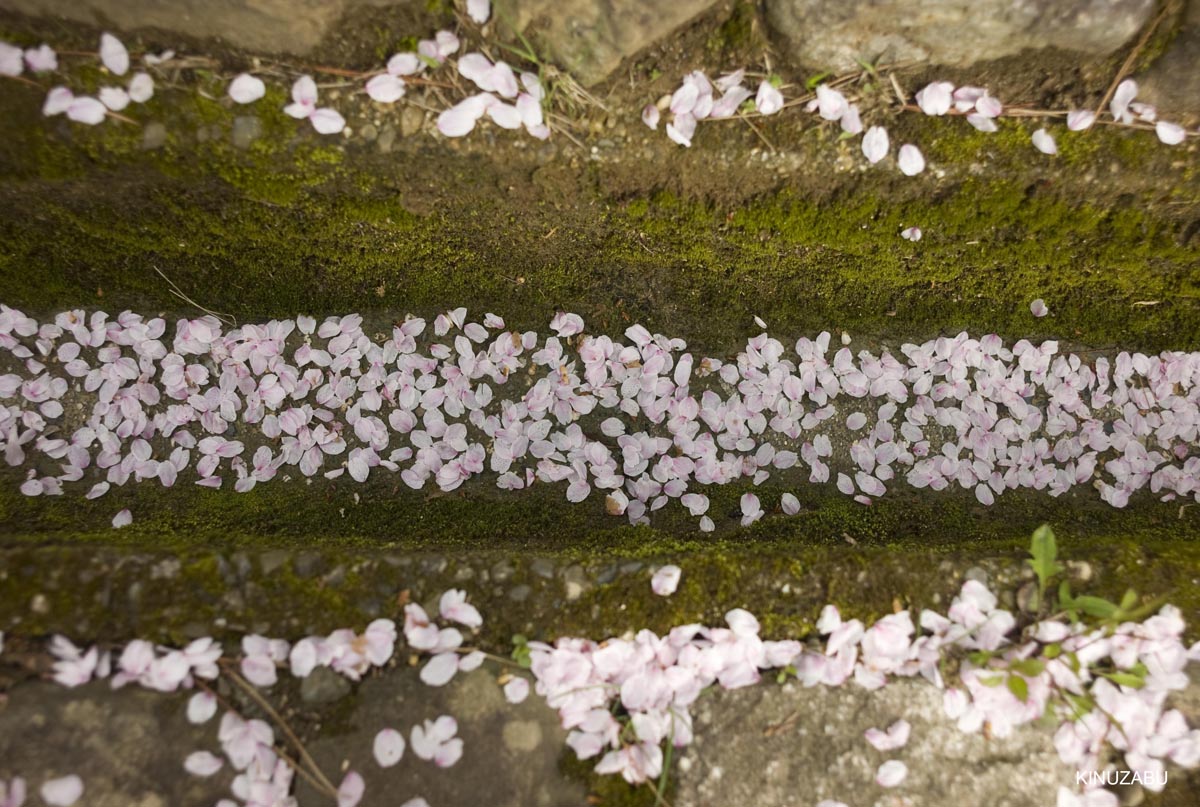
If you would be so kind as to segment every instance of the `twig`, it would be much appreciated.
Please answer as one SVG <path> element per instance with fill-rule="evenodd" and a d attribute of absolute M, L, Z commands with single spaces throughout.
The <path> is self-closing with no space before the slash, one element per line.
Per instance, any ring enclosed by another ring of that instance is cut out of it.
<path fill-rule="evenodd" d="M 151 266 L 171 287 L 172 293 L 190 304 L 203 311 L 216 317 L 222 321 L 237 327 L 236 319 L 231 315 L 223 314 L 213 311 L 197 303 L 181 291 L 178 286 L 156 266 Z"/>
<path fill-rule="evenodd" d="M 777 149 L 774 145 L 759 128 L 754 125 L 745 115 L 739 115 L 738 117 L 764 142 L 773 154 L 777 153 Z"/>
<path fill-rule="evenodd" d="M 1122 65 L 1097 108 L 1095 112 L 1097 119 L 1109 103 L 1121 82 L 1132 69 L 1137 58 L 1149 41 L 1160 24 L 1170 12 L 1174 11 L 1177 7 L 1175 2 L 1168 0 L 1156 17 L 1147 28 Z"/>
<path fill-rule="evenodd" d="M 326 785 L 318 780 L 299 763 L 288 755 L 285 750 L 277 746 L 273 749 L 277 756 L 288 764 L 291 768 L 302 776 L 316 789 L 320 791 L 326 791 Z M 201 679 L 197 678 L 195 681 L 198 687 L 211 695 L 216 699 L 228 710 L 245 719 L 241 712 L 227 700 Z M 327 795 L 336 799 L 336 790 L 328 790 Z"/>
<path fill-rule="evenodd" d="M 337 789 L 326 777 L 320 768 L 308 753 L 306 748 L 292 730 L 289 725 L 260 693 L 251 685 L 233 668 L 231 664 L 226 664 L 226 671 L 230 678 L 263 709 L 280 728 L 296 748 L 302 760 L 311 767 L 313 772 L 330 792 L 336 794 Z"/>

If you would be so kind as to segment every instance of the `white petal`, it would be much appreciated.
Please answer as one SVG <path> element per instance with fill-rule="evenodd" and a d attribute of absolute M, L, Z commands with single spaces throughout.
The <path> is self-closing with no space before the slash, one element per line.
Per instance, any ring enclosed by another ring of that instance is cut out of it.
<path fill-rule="evenodd" d="M 136 103 L 145 103 L 153 97 L 155 85 L 152 77 L 148 74 L 144 72 L 139 72 L 133 76 L 128 85 L 128 92 L 130 100 Z"/>
<path fill-rule="evenodd" d="M 483 25 L 488 21 L 491 11 L 491 7 L 490 0 L 467 0 L 467 11 L 468 15 L 472 21 L 479 25 Z"/>
<path fill-rule="evenodd" d="M 769 81 L 764 80 L 760 83 L 755 100 L 757 110 L 763 115 L 771 115 L 775 114 L 781 110 L 783 106 L 784 100 L 782 95 L 778 89 L 771 85 Z"/>
<path fill-rule="evenodd" d="M 660 596 L 669 596 L 675 592 L 681 579 L 681 569 L 675 565 L 667 565 L 660 568 L 652 577 L 651 586 L 654 593 Z"/>
<path fill-rule="evenodd" d="M 916 227 L 909 227 L 901 232 L 901 236 L 907 240 L 915 242 L 920 240 L 922 236 L 922 232 L 920 228 Z"/>
<path fill-rule="evenodd" d="M 345 127 L 345 120 L 342 115 L 335 110 L 328 108 L 321 108 L 313 111 L 309 117 L 315 130 L 319 133 L 327 135 L 341 133 Z"/>
<path fill-rule="evenodd" d="M 1186 132 L 1183 127 L 1173 123 L 1165 121 L 1160 121 L 1156 123 L 1155 130 L 1157 135 L 1161 142 L 1168 145 L 1176 145 L 1183 142 L 1186 137 Z"/>
<path fill-rule="evenodd" d="M 99 90 L 99 99 L 104 106 L 113 111 L 120 111 L 127 107 L 130 102 L 130 98 L 127 92 L 123 88 L 115 87 L 104 87 Z"/>
<path fill-rule="evenodd" d="M 123 75 L 129 70 L 129 54 L 122 42 L 114 36 L 108 33 L 102 33 L 99 53 L 104 66 L 112 73 L 119 76 Z"/>
<path fill-rule="evenodd" d="M 387 728 L 380 731 L 375 737 L 373 750 L 375 759 L 380 766 L 386 768 L 394 766 L 402 758 L 405 748 L 405 741 L 401 733 L 391 728 Z"/>
<path fill-rule="evenodd" d="M 516 106 L 505 103 L 497 103 L 489 107 L 487 111 L 488 116 L 499 126 L 502 128 L 513 130 L 521 128 L 523 124 L 521 115 Z"/>
<path fill-rule="evenodd" d="M 205 723 L 214 716 L 217 709 L 217 701 L 214 695 L 208 692 L 198 692 L 189 699 L 187 710 L 187 718 L 190 723 L 199 725 Z"/>
<path fill-rule="evenodd" d="M 420 679 L 429 686 L 441 686 L 449 682 L 458 670 L 458 654 L 454 652 L 446 652 L 435 655 L 422 669 L 420 673 Z"/>
<path fill-rule="evenodd" d="M 346 774 L 337 790 L 337 807 L 357 807 L 365 791 L 365 783 L 361 775 L 352 770 Z"/>
<path fill-rule="evenodd" d="M 380 103 L 394 103 L 405 95 L 405 84 L 401 78 L 385 73 L 371 78 L 366 84 L 366 92 L 371 99 Z"/>
<path fill-rule="evenodd" d="M 112 523 L 114 528 L 118 528 L 126 526 L 133 521 L 131 511 L 127 509 L 123 509 L 114 516 Z"/>
<path fill-rule="evenodd" d="M 522 677 L 514 677 L 505 684 L 504 689 L 505 698 L 511 704 L 518 704 L 524 701 L 528 696 L 530 689 L 528 680 Z"/>
<path fill-rule="evenodd" d="M 318 95 L 318 91 L 315 82 L 311 76 L 307 75 L 303 75 L 294 82 L 291 92 L 294 103 L 306 106 L 311 106 L 315 105 Z"/>
<path fill-rule="evenodd" d="M 74 98 L 74 94 L 67 88 L 62 86 L 58 86 L 53 88 L 48 92 L 43 104 L 42 110 L 43 116 L 53 116 L 66 112 Z"/>
<path fill-rule="evenodd" d="M 653 130 L 657 129 L 661 117 L 660 112 L 655 104 L 648 104 L 643 108 L 642 115 L 642 120 L 647 126 Z"/>
<path fill-rule="evenodd" d="M 1030 310 L 1033 315 L 1034 316 L 1039 318 L 1044 317 L 1050 312 L 1043 299 L 1039 298 L 1033 301 L 1030 305 Z"/>
<path fill-rule="evenodd" d="M 871 164 L 877 163 L 887 155 L 890 146 L 887 132 L 884 127 L 872 126 L 867 131 L 863 138 L 862 147 L 863 154 Z"/>
<path fill-rule="evenodd" d="M 410 52 L 394 54 L 389 60 L 387 64 L 387 72 L 396 76 L 402 76 L 411 75 L 419 72 L 422 68 L 422 64 L 417 54 Z"/>
<path fill-rule="evenodd" d="M 903 762 L 896 760 L 889 760 L 881 765 L 877 770 L 876 779 L 877 784 L 885 788 L 892 788 L 898 786 L 907 776 L 907 767 Z"/>
<path fill-rule="evenodd" d="M 925 168 L 926 164 L 923 156 L 919 149 L 913 144 L 905 144 L 900 148 L 898 158 L 898 164 L 901 172 L 907 176 L 914 176 L 922 172 Z"/>
<path fill-rule="evenodd" d="M 262 98 L 265 94 L 265 84 L 261 79 L 248 73 L 242 73 L 235 77 L 228 87 L 228 96 L 238 104 L 249 104 Z"/>
<path fill-rule="evenodd" d="M 185 759 L 184 767 L 187 772 L 197 777 L 209 777 L 218 772 L 223 767 L 223 760 L 208 751 L 198 751 L 191 754 Z"/>
<path fill-rule="evenodd" d="M 1057 147 L 1054 138 L 1043 128 L 1034 132 L 1031 138 L 1034 146 L 1041 152 L 1048 155 L 1053 155 L 1057 154 Z"/>
<path fill-rule="evenodd" d="M 42 786 L 40 790 L 42 798 L 50 807 L 70 807 L 76 803 L 82 795 L 84 788 L 83 783 L 79 776 L 74 774 L 47 781 Z"/>
<path fill-rule="evenodd" d="M 1094 122 L 1096 117 L 1094 112 L 1090 110 L 1075 110 L 1068 113 L 1067 120 L 1067 128 L 1071 131 L 1081 131 L 1090 129 Z"/>

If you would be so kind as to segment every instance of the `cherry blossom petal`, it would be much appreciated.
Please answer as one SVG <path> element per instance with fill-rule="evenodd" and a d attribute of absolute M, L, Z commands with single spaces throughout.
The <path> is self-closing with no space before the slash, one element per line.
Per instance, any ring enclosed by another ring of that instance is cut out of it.
<path fill-rule="evenodd" d="M 102 122 L 107 115 L 107 107 L 97 99 L 87 96 L 77 96 L 71 100 L 65 111 L 67 117 L 71 120 L 89 125 L 96 125 Z"/>
<path fill-rule="evenodd" d="M 394 729 L 386 728 L 378 732 L 374 740 L 373 751 L 376 760 L 380 767 L 387 768 L 391 767 L 398 763 L 403 755 L 406 745 L 403 735 Z"/>
<path fill-rule="evenodd" d="M 1052 135 L 1043 128 L 1034 132 L 1031 138 L 1034 146 L 1041 152 L 1048 155 L 1057 155 L 1057 145 Z"/>
<path fill-rule="evenodd" d="M 873 126 L 868 128 L 862 142 L 862 151 L 869 163 L 874 164 L 883 159 L 889 151 L 889 138 L 885 127 Z"/>
<path fill-rule="evenodd" d="M 318 133 L 326 135 L 337 134 L 343 131 L 345 127 L 345 120 L 341 114 L 330 108 L 320 108 L 313 111 L 309 117 L 314 128 Z"/>
<path fill-rule="evenodd" d="M 643 108 L 641 117 L 644 124 L 652 130 L 657 130 L 661 117 L 660 113 L 656 105 L 652 104 L 648 104 Z"/>
<path fill-rule="evenodd" d="M 1158 137 L 1161 142 L 1167 145 L 1177 145 L 1183 142 L 1186 137 L 1186 131 L 1183 127 L 1171 122 L 1163 121 L 1158 121 L 1155 126 L 1155 130 Z"/>
<path fill-rule="evenodd" d="M 1095 112 L 1088 110 L 1074 110 L 1068 113 L 1067 120 L 1067 128 L 1071 131 L 1082 131 L 1090 129 L 1094 123 L 1096 117 Z"/>
<path fill-rule="evenodd" d="M 248 73 L 241 73 L 232 80 L 228 88 L 228 95 L 235 102 L 239 104 L 250 104 L 264 97 L 266 90 L 265 83 L 259 78 Z"/>
<path fill-rule="evenodd" d="M 467 11 L 468 15 L 473 22 L 479 25 L 484 25 L 489 19 L 491 12 L 491 5 L 490 0 L 467 0 Z"/>
<path fill-rule="evenodd" d="M 346 773 L 337 790 L 337 807 L 357 807 L 365 792 L 365 783 L 361 775 L 352 770 Z"/>
<path fill-rule="evenodd" d="M 394 103 L 405 95 L 406 86 L 403 80 L 391 74 L 385 73 L 373 77 L 366 82 L 365 90 L 369 97 L 376 102 L 388 104 Z"/>
<path fill-rule="evenodd" d="M 756 108 L 759 113 L 766 116 L 775 114 L 783 108 L 784 99 L 780 91 L 767 80 L 763 80 L 759 85 L 755 101 Z"/>
<path fill-rule="evenodd" d="M 61 114 L 67 111 L 75 97 L 72 91 L 65 87 L 58 86 L 51 89 L 48 93 L 43 103 L 42 114 L 47 117 Z"/>
<path fill-rule="evenodd" d="M 198 692 L 189 699 L 187 707 L 187 718 L 190 723 L 199 725 L 205 723 L 215 715 L 218 705 L 215 696 L 209 692 Z"/>
<path fill-rule="evenodd" d="M 510 679 L 505 685 L 503 689 L 507 702 L 511 704 L 520 704 L 528 697 L 530 690 L 529 683 L 527 679 L 518 676 Z"/>
<path fill-rule="evenodd" d="M 44 782 L 40 789 L 42 800 L 52 807 L 72 807 L 81 797 L 84 791 L 84 786 L 80 777 L 73 774 Z"/>
<path fill-rule="evenodd" d="M 886 788 L 894 788 L 903 782 L 907 775 L 907 766 L 902 762 L 898 760 L 889 760 L 881 765 L 878 769 L 876 775 L 876 783 L 880 786 Z"/>
<path fill-rule="evenodd" d="M 130 97 L 125 89 L 117 87 L 103 87 L 98 91 L 99 99 L 104 106 L 113 111 L 120 111 L 126 108 L 130 102 Z"/>
<path fill-rule="evenodd" d="M 652 577 L 651 586 L 654 593 L 660 596 L 670 596 L 675 592 L 681 579 L 682 571 L 677 565 L 666 565 L 657 570 Z"/>
<path fill-rule="evenodd" d="M 1030 305 L 1030 310 L 1033 316 L 1040 318 L 1048 315 L 1049 310 L 1043 299 L 1039 298 L 1032 301 Z"/>
<path fill-rule="evenodd" d="M 129 509 L 123 509 L 114 516 L 112 520 L 112 524 L 114 528 L 120 528 L 131 524 L 133 520 L 131 512 Z"/>
<path fill-rule="evenodd" d="M 901 232 L 901 236 L 907 240 L 915 242 L 921 240 L 922 232 L 920 228 L 916 227 L 909 227 Z"/>
<path fill-rule="evenodd" d="M 433 656 L 422 669 L 419 677 L 426 685 L 436 687 L 442 686 L 450 681 L 458 670 L 458 654 L 454 652 L 444 652 Z"/>
<path fill-rule="evenodd" d="M 912 144 L 905 144 L 899 149 L 898 160 L 898 164 L 901 172 L 907 176 L 915 176 L 923 171 L 926 165 L 924 157 L 918 148 Z"/>
<path fill-rule="evenodd" d="M 153 97 L 155 86 L 153 78 L 147 73 L 143 72 L 139 72 L 132 77 L 128 86 L 128 92 L 130 100 L 136 103 L 145 103 Z"/>
<path fill-rule="evenodd" d="M 122 76 L 128 71 L 130 63 L 128 51 L 122 42 L 114 36 L 106 32 L 101 35 L 99 52 L 102 63 L 113 75 Z"/>
<path fill-rule="evenodd" d="M 210 777 L 219 771 L 223 766 L 223 760 L 208 751 L 195 751 L 185 759 L 184 766 L 185 770 L 193 776 L 202 777 Z"/>

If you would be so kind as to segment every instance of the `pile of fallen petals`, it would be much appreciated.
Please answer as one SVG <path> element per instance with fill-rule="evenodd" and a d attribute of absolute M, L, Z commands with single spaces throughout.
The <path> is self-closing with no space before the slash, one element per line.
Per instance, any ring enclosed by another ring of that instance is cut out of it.
<path fill-rule="evenodd" d="M 683 624 L 661 637 L 648 630 L 601 642 L 578 638 L 525 644 L 535 692 L 559 713 L 569 745 L 580 759 L 599 758 L 594 770 L 640 785 L 663 775 L 665 748 L 687 746 L 692 740 L 691 707 L 705 690 L 715 686 L 729 690 L 758 684 L 765 675 L 782 680 L 793 677 L 804 687 L 853 685 L 875 691 L 898 677 L 921 677 L 943 691 L 943 713 L 963 731 L 1001 737 L 1048 714 L 1059 722 L 1053 741 L 1063 763 L 1081 771 L 1101 770 L 1120 754 L 1127 767 L 1142 772 L 1147 789 L 1162 789 L 1167 764 L 1191 769 L 1200 764 L 1200 735 L 1166 699 L 1188 687 L 1187 664 L 1200 661 L 1200 644 L 1184 647 L 1181 612 L 1169 605 L 1143 621 L 1094 626 L 1049 617 L 1022 627 L 983 584 L 967 580 L 945 615 L 930 610 L 893 613 L 868 626 L 826 605 L 815 624 L 822 641 L 763 640 L 757 618 L 741 608 L 728 611 L 724 628 Z M 323 665 L 352 680 L 393 663 L 399 634 L 393 620 L 377 619 L 360 634 L 348 629 L 296 641 L 244 636 L 240 659 L 225 658 L 212 638 L 199 639 L 180 651 L 135 639 L 120 651 L 91 647 L 85 651 L 59 636 L 48 646 L 55 659 L 53 679 L 68 688 L 106 677 L 114 688 L 131 684 L 162 692 L 197 690 L 187 704 L 188 720 L 201 725 L 214 718 L 220 705 L 211 683 L 221 675 L 240 675 L 243 685 L 270 689 L 286 671 L 301 679 Z M 181 766 L 194 776 L 211 776 L 228 764 L 238 773 L 221 807 L 290 805 L 297 764 L 277 744 L 273 726 L 227 707 L 216 734 L 222 756 L 202 749 L 188 755 Z M 403 635 L 410 652 L 428 657 L 419 677 L 430 686 L 444 686 L 457 671 L 478 668 L 486 654 L 464 646 L 463 630 L 476 631 L 484 620 L 462 590 L 449 590 L 437 603 L 441 625 L 416 603 L 405 606 Z M 453 766 L 465 751 L 454 716 L 442 715 L 411 727 L 407 744 L 401 731 L 387 727 L 377 734 L 372 755 L 379 767 L 393 767 L 409 747 L 417 757 L 443 768 Z M 1057 795 L 1060 807 L 1116 807 L 1116 796 L 1089 779 L 1081 794 L 1063 786 Z M 864 739 L 884 755 L 907 744 L 912 727 L 902 719 L 886 729 L 868 729 Z M 84 789 L 78 776 L 48 781 L 41 791 L 49 804 L 72 805 Z M 350 768 L 336 789 L 338 807 L 357 806 L 366 789 L 360 772 Z M 886 788 L 902 787 L 908 771 L 904 761 L 888 758 L 877 767 L 876 784 Z M 509 703 L 521 703 L 531 690 L 525 676 L 505 673 L 499 677 Z M 654 591 L 667 596 L 679 580 L 677 568 L 654 577 Z M 22 807 L 26 783 L 19 778 L 8 784 L 6 807 Z M 958 661 L 955 681 L 943 681 L 944 662 Z M 416 796 L 405 807 L 422 807 L 427 802 Z"/>
<path fill-rule="evenodd" d="M 1009 490 L 1034 489 L 1056 497 L 1077 488 L 1092 489 L 1116 508 L 1144 489 L 1161 500 L 1200 500 L 1200 352 L 1061 354 L 1057 341 L 1005 343 L 996 335 L 974 338 L 965 333 L 877 352 L 832 346 L 829 333 L 786 344 L 764 332 L 748 339 L 743 351 L 726 360 L 692 354 L 684 341 L 631 325 L 621 339 L 586 334 L 579 315 L 560 313 L 551 322 L 552 335 L 510 331 L 494 313 L 472 322 L 461 307 L 428 321 L 415 316 L 368 334 L 361 316 L 307 317 L 227 328 L 214 316 L 168 322 L 135 314 L 67 311 L 44 323 L 0 305 L 0 444 L 8 465 L 27 469 L 20 491 L 29 496 L 58 496 L 77 489 L 92 500 L 119 486 L 192 484 L 243 492 L 280 480 L 397 475 L 408 488 L 452 491 L 476 476 L 512 492 L 538 484 L 561 484 L 570 503 L 601 495 L 607 512 L 639 525 L 674 499 L 709 532 L 717 526 L 701 486 L 763 482 L 777 473 L 802 485 L 828 485 L 866 505 L 902 482 L 914 488 L 969 490 L 983 506 Z M 745 492 L 738 521 L 746 527 L 776 508 Z M 801 510 L 800 497 L 788 491 L 777 506 L 785 516 Z M 116 528 L 130 523 L 134 514 L 124 509 L 113 518 Z"/>
<path fill-rule="evenodd" d="M 801 102 L 798 98 L 789 101 L 781 94 L 778 77 L 762 78 L 755 92 L 745 86 L 746 70 L 742 67 L 711 82 L 702 70 L 689 73 L 675 92 L 643 107 L 642 120 L 649 128 L 657 130 L 663 110 L 672 112 L 672 120 L 665 126 L 666 135 L 675 143 L 690 148 L 698 122 L 723 120 L 752 114 L 769 117 Z M 1004 105 L 985 88 L 976 86 L 958 86 L 946 81 L 934 81 L 914 95 L 915 107 L 928 116 L 959 115 L 980 132 L 991 133 L 998 131 L 996 120 L 1005 115 Z M 858 106 L 828 83 L 817 84 L 812 99 L 803 105 L 806 111 L 840 127 L 842 139 L 861 136 L 861 152 L 872 166 L 889 155 L 890 141 L 886 127 L 870 126 L 865 132 Z M 1160 142 L 1175 146 L 1185 141 L 1188 132 L 1178 124 L 1160 119 L 1154 105 L 1135 101 L 1139 85 L 1128 78 L 1118 85 L 1109 105 L 1110 118 L 1103 123 L 1136 128 L 1153 128 Z M 917 144 L 902 144 L 897 151 L 896 164 L 903 175 L 914 176 L 924 171 L 927 163 Z M 1049 118 L 1065 117 L 1068 130 L 1085 131 L 1097 123 L 1097 114 L 1089 110 L 1074 110 L 1045 114 Z M 1046 155 L 1057 155 L 1057 145 L 1051 132 L 1042 127 L 1031 135 L 1032 146 Z"/>

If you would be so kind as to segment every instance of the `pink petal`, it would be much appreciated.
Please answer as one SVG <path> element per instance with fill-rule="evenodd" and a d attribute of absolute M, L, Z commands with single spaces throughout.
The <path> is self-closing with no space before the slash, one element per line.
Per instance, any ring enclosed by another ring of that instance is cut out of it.
<path fill-rule="evenodd" d="M 79 776 L 74 774 L 47 781 L 42 786 L 40 790 L 42 798 L 50 807 L 70 807 L 76 803 L 82 795 L 84 788 L 83 783 Z"/>
<path fill-rule="evenodd" d="M 915 97 L 918 105 L 926 115 L 937 116 L 945 115 L 949 110 L 953 100 L 953 84 L 946 82 L 933 82 L 917 93 Z"/>
<path fill-rule="evenodd" d="M 104 66 L 111 72 L 118 76 L 124 75 L 128 70 L 130 61 L 128 51 L 121 41 L 109 33 L 103 33 L 101 37 L 99 53 Z"/>
<path fill-rule="evenodd" d="M 198 692 L 189 699 L 187 709 L 187 718 L 190 723 L 198 725 L 206 722 L 214 716 L 217 708 L 217 702 L 215 696 L 208 692 Z"/>
<path fill-rule="evenodd" d="M 105 105 L 95 98 L 87 96 L 81 96 L 73 99 L 65 111 L 68 118 L 74 121 L 90 125 L 97 125 L 105 119 L 107 112 Z"/>
<path fill-rule="evenodd" d="M 130 98 L 128 94 L 124 89 L 117 87 L 104 87 L 99 90 L 99 99 L 104 106 L 113 111 L 120 111 L 126 108 L 130 102 Z"/>
<path fill-rule="evenodd" d="M 682 572 L 678 566 L 672 565 L 667 565 L 662 567 L 653 575 L 651 583 L 652 591 L 659 596 L 669 596 L 675 592 L 680 581 Z"/>
<path fill-rule="evenodd" d="M 871 126 L 863 137 L 862 146 L 863 154 L 872 165 L 885 158 L 889 150 L 889 138 L 885 127 Z"/>
<path fill-rule="evenodd" d="M 481 95 L 475 95 L 467 98 L 439 114 L 437 121 L 437 128 L 445 137 L 459 137 L 464 136 L 472 131 L 476 123 L 486 110 L 490 103 L 483 100 Z"/>
<path fill-rule="evenodd" d="M 514 677 L 507 682 L 504 687 L 504 692 L 506 700 L 511 704 L 518 704 L 524 701 L 528 697 L 530 689 L 528 680 L 522 677 Z"/>
<path fill-rule="evenodd" d="M 661 115 L 656 105 L 652 104 L 647 104 L 642 111 L 642 120 L 651 130 L 656 130 L 660 121 Z"/>
<path fill-rule="evenodd" d="M 74 98 L 72 91 L 65 87 L 58 86 L 53 88 L 48 92 L 43 104 L 42 113 L 45 116 L 52 116 L 61 114 L 67 111 Z"/>
<path fill-rule="evenodd" d="M 321 108 L 313 111 L 309 118 L 314 128 L 318 133 L 326 135 L 337 134 L 343 131 L 345 127 L 345 120 L 341 114 L 331 108 Z"/>
<path fill-rule="evenodd" d="M 112 521 L 113 528 L 120 528 L 129 525 L 133 521 L 131 511 L 127 509 L 123 509 L 115 515 Z"/>
<path fill-rule="evenodd" d="M 881 765 L 877 770 L 876 779 L 876 783 L 880 786 L 886 788 L 892 788 L 898 786 L 906 777 L 908 772 L 907 767 L 903 762 L 896 760 L 889 760 Z"/>
<path fill-rule="evenodd" d="M 914 176 L 922 172 L 926 166 L 924 158 L 920 151 L 915 145 L 909 144 L 905 144 L 899 149 L 898 164 L 901 172 L 907 176 Z"/>
<path fill-rule="evenodd" d="M 128 93 L 131 100 L 136 103 L 145 103 L 153 97 L 155 85 L 152 77 L 148 74 L 144 72 L 139 72 L 132 77 L 128 86 Z"/>
<path fill-rule="evenodd" d="M 487 111 L 488 116 L 499 126 L 506 129 L 513 130 L 519 129 L 523 124 L 522 117 L 516 106 L 505 103 L 498 103 L 490 106 Z"/>
<path fill-rule="evenodd" d="M 405 95 L 405 83 L 398 77 L 385 73 L 371 78 L 365 85 L 366 92 L 371 99 L 377 102 L 388 104 L 395 102 Z"/>
<path fill-rule="evenodd" d="M 1138 93 L 1138 84 L 1132 79 L 1125 79 L 1118 86 L 1110 103 L 1110 111 L 1114 119 L 1129 122 L 1132 118 L 1128 111 L 1129 106 Z"/>
<path fill-rule="evenodd" d="M 472 21 L 479 25 L 483 25 L 488 21 L 491 11 L 491 7 L 490 0 L 467 0 L 467 11 L 468 15 Z"/>
<path fill-rule="evenodd" d="M 909 227 L 901 232 L 901 236 L 907 240 L 915 242 L 920 240 L 922 236 L 922 232 L 920 228 L 916 227 Z"/>
<path fill-rule="evenodd" d="M 189 755 L 184 762 L 184 767 L 187 772 L 198 777 L 209 777 L 218 772 L 223 766 L 223 760 L 208 751 L 197 751 Z"/>
<path fill-rule="evenodd" d="M 248 73 L 242 73 L 235 77 L 229 85 L 228 96 L 238 104 L 249 104 L 262 98 L 265 94 L 265 85 L 262 80 Z"/>
<path fill-rule="evenodd" d="M 380 731 L 375 737 L 373 749 L 374 757 L 380 766 L 386 768 L 391 767 L 398 763 L 402 757 L 405 749 L 405 741 L 401 733 L 391 728 L 387 728 Z"/>
<path fill-rule="evenodd" d="M 1031 302 L 1030 306 L 1030 310 L 1033 316 L 1040 318 L 1048 315 L 1049 310 L 1043 299 L 1039 298 Z"/>
<path fill-rule="evenodd" d="M 1041 152 L 1048 155 L 1057 155 L 1057 147 L 1054 138 L 1043 128 L 1034 132 L 1031 138 L 1034 146 Z"/>
<path fill-rule="evenodd" d="M 426 685 L 435 687 L 444 685 L 450 681 L 458 670 L 458 654 L 454 652 L 444 652 L 436 655 L 423 667 L 420 673 L 420 678 Z"/>
<path fill-rule="evenodd" d="M 768 81 L 764 80 L 760 84 L 757 93 L 755 102 L 757 111 L 764 116 L 776 114 L 782 109 L 784 101 L 782 94 Z"/>
<path fill-rule="evenodd" d="M 1067 120 L 1067 128 L 1071 131 L 1083 131 L 1091 128 L 1094 123 L 1096 117 L 1094 112 L 1090 110 L 1075 110 L 1068 113 Z"/>
<path fill-rule="evenodd" d="M 337 790 L 337 807 L 356 807 L 360 802 L 365 791 L 365 783 L 360 774 L 352 770 L 346 774 Z"/>
<path fill-rule="evenodd" d="M 1168 145 L 1177 145 L 1183 142 L 1186 137 L 1186 132 L 1184 128 L 1176 124 L 1165 121 L 1160 121 L 1156 123 L 1155 130 L 1157 135 L 1161 142 Z"/>
<path fill-rule="evenodd" d="M 292 87 L 291 93 L 294 103 L 303 106 L 311 107 L 315 105 L 318 95 L 318 91 L 315 82 L 311 76 L 307 75 L 303 75 L 296 80 Z"/>

